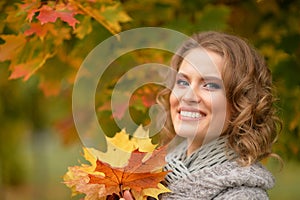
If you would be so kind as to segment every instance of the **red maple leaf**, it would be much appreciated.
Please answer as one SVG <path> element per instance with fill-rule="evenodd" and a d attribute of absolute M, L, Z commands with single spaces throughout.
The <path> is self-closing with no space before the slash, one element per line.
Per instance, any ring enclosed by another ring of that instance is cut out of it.
<path fill-rule="evenodd" d="M 30 26 L 30 28 L 25 31 L 24 34 L 25 36 L 29 36 L 33 34 L 35 34 L 41 38 L 44 38 L 45 37 L 49 30 L 49 28 L 40 24 L 41 23 L 31 23 Z"/>
<path fill-rule="evenodd" d="M 22 4 L 19 5 L 21 10 L 25 11 L 26 13 L 27 11 L 27 15 L 26 20 L 27 18 L 29 22 L 31 22 L 33 18 L 36 13 L 37 11 L 38 13 L 38 7 L 40 6 L 40 2 L 36 1 L 32 1 L 24 0 Z"/>
<path fill-rule="evenodd" d="M 48 22 L 54 23 L 59 18 L 63 21 L 67 23 L 75 29 L 75 24 L 80 22 L 73 16 L 77 13 L 73 10 L 69 8 L 71 7 L 65 6 L 57 6 L 55 9 L 47 5 L 43 5 L 42 8 L 39 9 L 39 14 L 37 17 L 37 19 L 42 23 L 40 24 L 50 23 Z"/>
<path fill-rule="evenodd" d="M 127 165 L 122 168 L 114 168 L 110 166 L 110 165 L 99 160 L 97 160 L 96 165 L 95 172 L 101 172 L 105 174 L 104 176 L 98 175 L 89 174 L 90 181 L 88 182 L 91 184 L 98 184 L 106 186 L 101 195 L 106 196 L 113 194 L 122 194 L 123 189 L 130 189 L 140 193 L 143 189 L 150 188 L 157 188 L 158 183 L 162 181 L 168 172 L 166 171 L 157 171 L 158 167 L 160 169 L 165 165 L 165 161 L 166 147 L 156 149 L 148 159 L 147 153 L 143 153 L 136 150 L 132 153 Z"/>

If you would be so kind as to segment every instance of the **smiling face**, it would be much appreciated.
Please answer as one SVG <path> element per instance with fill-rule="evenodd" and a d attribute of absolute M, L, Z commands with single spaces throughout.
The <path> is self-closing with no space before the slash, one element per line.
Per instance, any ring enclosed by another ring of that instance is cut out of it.
<path fill-rule="evenodd" d="M 216 138 L 221 135 L 223 131 L 227 128 L 230 115 L 230 111 L 227 102 L 223 83 L 221 73 L 223 66 L 223 61 L 222 57 L 215 53 L 210 51 L 206 51 L 200 48 L 196 48 L 189 51 L 180 65 L 174 86 L 170 98 L 170 111 L 174 129 L 177 135 L 187 138 L 189 145 L 188 154 L 192 152 L 203 144 Z"/>

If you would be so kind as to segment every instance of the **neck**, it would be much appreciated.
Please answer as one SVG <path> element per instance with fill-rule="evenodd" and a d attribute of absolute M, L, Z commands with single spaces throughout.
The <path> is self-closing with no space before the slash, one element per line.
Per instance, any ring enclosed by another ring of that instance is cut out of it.
<path fill-rule="evenodd" d="M 220 137 L 210 137 L 212 138 L 207 138 L 203 139 L 203 138 L 198 139 L 194 138 L 192 139 L 188 138 L 187 140 L 188 148 L 187 146 L 187 151 L 186 153 L 188 158 L 191 154 L 192 154 L 197 150 L 202 147 L 202 146 L 207 144 L 213 141 L 218 139 Z"/>
<path fill-rule="evenodd" d="M 196 140 L 195 138 L 191 139 L 188 138 L 187 141 L 188 145 L 186 155 L 187 153 L 187 157 L 191 155 L 191 154 L 202 146 L 203 140 L 201 139 Z"/>

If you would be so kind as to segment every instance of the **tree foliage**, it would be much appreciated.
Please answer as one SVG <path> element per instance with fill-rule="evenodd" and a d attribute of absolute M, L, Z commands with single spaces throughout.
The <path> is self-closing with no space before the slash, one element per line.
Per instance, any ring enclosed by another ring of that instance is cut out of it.
<path fill-rule="evenodd" d="M 261 0 L 255 1 L 229 0 L 197 1 L 167 0 L 146 0 L 142 1 L 132 0 L 121 1 L 99 0 L 37 0 L 11 1 L 5 0 L 0 3 L 1 14 L 0 35 L 0 120 L 4 126 L 0 136 L 2 141 L 9 139 L 9 145 L 14 146 L 18 144 L 18 138 L 38 133 L 53 127 L 59 131 L 62 141 L 66 144 L 72 144 L 77 138 L 73 122 L 71 108 L 71 101 L 72 87 L 76 73 L 87 54 L 98 44 L 110 36 L 123 30 L 146 26 L 153 26 L 169 28 L 185 33 L 189 35 L 195 32 L 207 30 L 214 30 L 225 31 L 236 34 L 248 39 L 265 56 L 273 74 L 279 100 L 277 104 L 284 123 L 283 130 L 275 149 L 282 157 L 300 159 L 300 103 L 300 41 L 299 0 Z M 171 55 L 165 52 L 150 50 L 139 50 L 123 56 L 118 59 L 106 70 L 96 95 L 96 108 L 100 123 L 107 134 L 111 136 L 119 130 L 112 117 L 109 103 L 113 88 L 120 77 L 133 66 L 149 62 L 168 63 Z M 146 85 L 137 90 L 131 97 L 130 108 L 131 115 L 137 124 L 148 124 L 149 120 L 148 114 L 149 108 L 153 103 L 153 93 L 157 92 L 158 87 Z M 15 161 L 5 163 L 2 169 L 7 173 Z M 0 145 L 1 158 L 6 156 L 6 150 Z M 4 181 L 13 182 L 14 178 L 5 175 Z M 117 116 L 122 117 L 122 107 Z M 3 133 L 15 133 L 8 136 Z"/>

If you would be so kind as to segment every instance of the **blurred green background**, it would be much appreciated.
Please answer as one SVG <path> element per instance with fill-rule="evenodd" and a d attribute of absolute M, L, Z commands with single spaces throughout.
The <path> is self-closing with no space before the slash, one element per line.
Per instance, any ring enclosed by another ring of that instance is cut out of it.
<path fill-rule="evenodd" d="M 86 55 L 99 43 L 119 31 L 146 26 L 170 28 L 189 35 L 195 32 L 209 30 L 225 31 L 246 38 L 264 55 L 272 71 L 278 99 L 277 107 L 284 124 L 282 132 L 273 150 L 283 158 L 285 164 L 281 171 L 279 164 L 272 160 L 264 162 L 275 175 L 278 184 L 270 191 L 270 199 L 300 199 L 300 193 L 300 102 L 300 0 L 259 0 L 255 1 L 231 0 L 165 0 L 77 1 L 13 1 L 5 0 L 0 3 L 0 107 L 0 199 L 8 200 L 55 199 L 70 199 L 71 192 L 62 182 L 62 178 L 68 166 L 77 165 L 81 155 L 82 147 L 73 124 L 71 105 L 72 85 L 77 71 Z M 165 52 L 147 50 L 134 52 L 115 61 L 106 72 L 96 96 L 96 108 L 100 123 L 109 135 L 113 135 L 119 129 L 112 119 L 109 105 L 111 92 L 118 78 L 133 66 L 150 62 L 168 63 L 170 55 Z M 54 7 L 58 4 L 65 5 L 73 3 L 81 8 L 81 12 L 74 15 L 79 22 L 74 30 L 66 21 L 58 20 L 54 23 L 47 23 L 31 35 L 23 36 L 33 23 L 38 23 L 37 15 L 40 11 L 33 10 L 45 5 Z M 156 90 L 149 86 L 145 86 L 136 91 L 130 105 L 130 111 L 137 124 L 147 124 L 149 120 L 147 113 Z M 17 35 L 27 40 L 18 50 L 14 45 L 21 43 L 16 37 Z M 35 11 L 31 23 L 27 17 L 30 11 Z M 49 52 L 52 56 L 41 62 Z M 7 39 L 7 35 L 14 35 L 13 39 Z M 47 30 L 43 35 L 41 30 Z M 26 7 L 19 7 L 25 3 Z"/>

